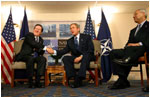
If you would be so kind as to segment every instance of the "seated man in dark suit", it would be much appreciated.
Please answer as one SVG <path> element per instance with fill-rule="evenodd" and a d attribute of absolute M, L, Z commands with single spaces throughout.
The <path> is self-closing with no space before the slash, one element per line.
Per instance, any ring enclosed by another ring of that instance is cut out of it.
<path fill-rule="evenodd" d="M 80 31 L 79 25 L 75 23 L 74 23 L 70 25 L 70 29 L 72 33 L 73 37 L 71 37 L 68 41 L 67 39 L 67 44 L 65 48 L 62 50 L 58 50 L 56 51 L 51 48 L 47 49 L 47 51 L 51 54 L 63 55 L 67 53 L 71 52 L 71 56 L 65 56 L 63 59 L 63 61 L 67 76 L 69 82 L 70 78 L 74 77 L 75 80 L 73 84 L 68 83 L 70 87 L 74 88 L 78 87 L 82 85 L 82 80 L 86 78 L 86 70 L 89 66 L 91 60 L 95 60 L 94 51 L 94 46 L 90 35 L 82 34 L 79 33 Z M 74 68 L 74 63 L 78 63 L 81 62 L 81 65 L 79 70 L 77 72 Z"/>
<path fill-rule="evenodd" d="M 41 88 L 42 87 L 40 83 L 40 77 L 44 75 L 45 71 L 46 63 L 46 59 L 43 55 L 44 51 L 43 50 L 44 46 L 43 44 L 43 40 L 40 36 L 42 33 L 43 29 L 42 25 L 38 24 L 36 24 L 34 28 L 34 29 L 33 33 L 28 33 L 25 37 L 22 47 L 21 51 L 20 52 L 16 57 L 16 61 L 22 61 L 26 62 L 27 74 L 28 76 L 29 88 L 32 88 L 33 86 L 33 78 L 32 80 L 34 73 L 34 65 L 35 61 L 37 63 L 37 67 L 36 80 L 35 87 Z"/>
<path fill-rule="evenodd" d="M 137 65 L 138 58 L 141 56 L 143 56 L 145 51 L 149 50 L 149 23 L 146 19 L 146 14 L 145 10 L 137 9 L 139 10 L 136 10 L 133 17 L 135 22 L 139 25 L 138 26 L 131 30 L 130 34 L 129 39 L 124 49 L 115 49 L 110 52 L 110 56 L 113 64 L 114 74 L 119 76 L 118 80 L 111 86 L 109 86 L 109 89 L 121 89 L 125 88 L 130 87 L 130 84 L 128 80 L 127 79 L 129 73 L 133 65 Z"/>

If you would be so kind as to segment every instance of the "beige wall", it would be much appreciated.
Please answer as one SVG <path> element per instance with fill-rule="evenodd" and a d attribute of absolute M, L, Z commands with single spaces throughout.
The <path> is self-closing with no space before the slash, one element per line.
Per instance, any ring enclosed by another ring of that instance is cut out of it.
<path fill-rule="evenodd" d="M 113 43 L 114 48 L 123 48 L 128 39 L 129 35 L 131 29 L 135 27 L 136 25 L 133 20 L 133 13 L 113 13 L 111 14 L 112 18 L 109 22 L 108 20 L 108 22 L 110 29 L 112 37 Z M 27 10 L 28 20 L 32 20 L 49 21 L 59 21 L 64 20 L 62 21 L 82 20 L 86 20 L 86 13 L 37 13 L 33 11 L 36 9 L 29 9 L 33 12 L 30 13 L 29 14 Z M 9 11 L 4 12 L 6 13 L 1 13 L 1 32 L 3 28 L 8 17 Z M 131 73 L 129 77 L 129 79 L 140 79 L 140 73 Z M 95 25 L 96 35 L 97 33 L 99 28 L 96 23 Z M 14 18 L 17 14 L 12 13 Z M 19 32 L 16 34 L 18 39 L 19 36 Z M 112 80 L 115 80 L 116 78 L 117 77 L 112 77 Z M 147 8 L 148 12 L 148 16 L 149 14 L 149 8 Z M 146 76 L 144 76 L 144 80 L 146 77 Z M 145 71 L 144 70 L 144 75 L 145 75 Z M 110 16 L 106 16 L 106 18 L 108 17 Z M 20 26 L 19 24 L 19 28 L 20 30 Z M 16 22 L 15 19 L 14 22 Z M 145 68 L 146 67 L 142 68 L 145 69 Z M 21 20 L 20 23 L 21 25 Z M 19 29 L 18 31 L 20 31 Z M 37 9 L 36 10 L 37 12 Z M 92 17 L 92 14 L 91 15 Z M 148 19 L 149 21 L 149 18 Z"/>
<path fill-rule="evenodd" d="M 135 27 L 136 25 L 134 22 L 132 16 L 133 18 L 133 14 L 128 14 L 124 13 L 126 14 L 114 14 L 114 17 L 111 24 L 108 26 L 110 26 L 110 30 L 111 32 L 113 44 L 114 48 L 123 48 L 128 39 L 129 35 L 131 29 Z"/>

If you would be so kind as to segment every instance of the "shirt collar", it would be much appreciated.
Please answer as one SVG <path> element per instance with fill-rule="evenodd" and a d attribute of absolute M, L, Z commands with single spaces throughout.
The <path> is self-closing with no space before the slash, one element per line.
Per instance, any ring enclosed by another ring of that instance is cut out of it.
<path fill-rule="evenodd" d="M 80 36 L 80 34 L 79 32 L 77 36 L 74 37 L 77 37 L 78 40 Z"/>
<path fill-rule="evenodd" d="M 140 24 L 137 25 L 140 25 L 141 28 L 145 22 L 146 22 L 146 20 L 144 21 Z"/>
<path fill-rule="evenodd" d="M 34 38 L 39 38 L 39 36 L 34 36 Z"/>

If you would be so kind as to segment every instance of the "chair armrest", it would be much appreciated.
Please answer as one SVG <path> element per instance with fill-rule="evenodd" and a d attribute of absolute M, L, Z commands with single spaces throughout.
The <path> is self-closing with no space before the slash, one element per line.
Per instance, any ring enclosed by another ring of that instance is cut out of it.
<path fill-rule="evenodd" d="M 13 63 L 16 55 L 16 54 L 17 53 L 13 52 Z"/>
<path fill-rule="evenodd" d="M 147 52 L 144 53 L 145 64 L 149 67 L 149 61 L 148 63 L 149 58 L 147 56 Z"/>
<path fill-rule="evenodd" d="M 13 54 L 14 58 L 16 55 L 16 53 L 14 51 Z"/>

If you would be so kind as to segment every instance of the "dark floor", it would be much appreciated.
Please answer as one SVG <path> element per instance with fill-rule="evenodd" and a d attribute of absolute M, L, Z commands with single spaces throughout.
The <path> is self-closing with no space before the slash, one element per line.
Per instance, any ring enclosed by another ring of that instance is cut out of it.
<path fill-rule="evenodd" d="M 107 88 L 108 86 L 109 85 L 113 83 L 113 82 L 108 83 L 104 83 L 96 88 L 94 84 L 86 83 L 85 83 L 86 85 L 82 87 L 73 89 L 73 88 L 63 86 L 63 85 L 58 83 L 54 83 L 49 86 L 45 88 L 31 88 L 33 89 L 27 88 L 27 84 L 22 84 L 18 83 L 17 82 L 16 87 L 12 88 L 8 85 L 2 84 L 3 89 L 1 91 L 1 96 L 4 97 L 62 97 L 79 97 L 77 96 L 84 97 L 149 97 L 149 93 L 143 92 L 142 93 L 140 81 L 136 80 L 138 81 L 130 81 L 131 87 L 129 88 L 117 90 L 110 90 Z"/>

